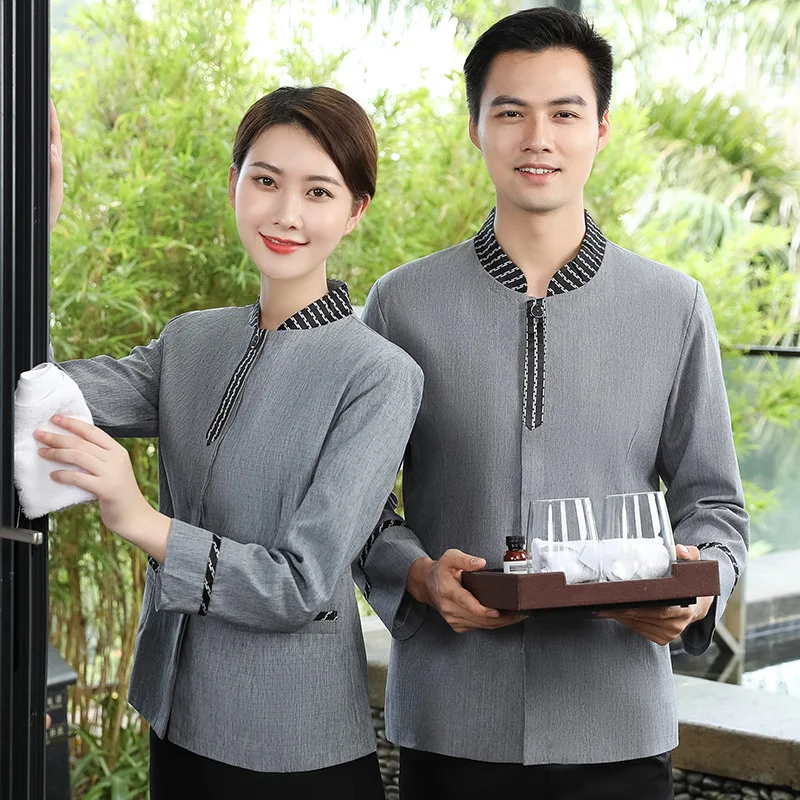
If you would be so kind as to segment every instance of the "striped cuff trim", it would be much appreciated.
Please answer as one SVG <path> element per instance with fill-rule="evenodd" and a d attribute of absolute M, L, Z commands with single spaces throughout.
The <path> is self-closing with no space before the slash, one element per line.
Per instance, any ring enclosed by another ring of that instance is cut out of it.
<path fill-rule="evenodd" d="M 734 582 L 734 590 L 738 583 L 740 575 L 739 565 L 730 549 L 724 544 L 716 542 L 709 542 L 698 545 L 698 550 L 702 551 L 706 549 L 713 548 L 719 549 L 727 555 L 731 562 L 734 572 L 735 577 Z"/>
<path fill-rule="evenodd" d="M 314 617 L 314 621 L 336 621 L 338 618 L 338 610 L 332 610 L 330 611 L 323 611 L 319 613 Z"/>
<path fill-rule="evenodd" d="M 214 581 L 221 543 L 221 537 L 216 534 L 212 534 L 212 542 L 208 558 L 199 615 L 203 616 L 207 615 Z"/>
<path fill-rule="evenodd" d="M 370 552 L 378 537 L 388 528 L 396 526 L 405 526 L 404 520 L 395 518 L 390 518 L 381 522 L 373 531 L 364 546 L 359 557 L 358 566 L 364 576 L 364 597 L 368 602 L 372 588 L 372 584 L 370 579 L 366 572 L 365 566 Z"/>
<path fill-rule="evenodd" d="M 148 556 L 147 561 L 148 565 L 152 568 L 154 572 L 158 572 L 160 568 L 160 564 L 151 556 Z"/>

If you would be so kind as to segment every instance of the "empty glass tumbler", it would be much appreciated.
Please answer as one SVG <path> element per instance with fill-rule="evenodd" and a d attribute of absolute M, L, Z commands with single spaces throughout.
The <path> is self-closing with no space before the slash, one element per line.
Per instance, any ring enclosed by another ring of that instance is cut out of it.
<path fill-rule="evenodd" d="M 567 583 L 578 583 L 602 580 L 601 556 L 595 520 L 590 497 L 541 500 L 531 502 L 529 507 L 528 532 L 529 572 L 537 573 L 550 572 L 564 572 Z"/>
<path fill-rule="evenodd" d="M 657 578 L 667 575 L 676 556 L 673 534 L 663 493 L 648 492 L 611 495 L 605 498 L 601 542 L 603 577 L 608 580 L 631 580 Z"/>

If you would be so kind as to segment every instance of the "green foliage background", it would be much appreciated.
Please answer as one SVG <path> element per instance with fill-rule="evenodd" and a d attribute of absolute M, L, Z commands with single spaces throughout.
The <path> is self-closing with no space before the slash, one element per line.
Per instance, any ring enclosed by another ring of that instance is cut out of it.
<path fill-rule="evenodd" d="M 263 64 L 250 60 L 245 32 L 249 3 L 215 0 L 154 0 L 151 20 L 142 19 L 133 0 L 100 0 L 77 14 L 70 31 L 54 37 L 52 82 L 65 140 L 66 207 L 52 238 L 52 338 L 58 360 L 108 353 L 118 357 L 158 334 L 167 320 L 185 310 L 253 302 L 259 283 L 238 238 L 225 187 L 231 147 L 238 120 L 252 102 L 275 86 L 279 69 L 299 84 L 336 84 L 343 55 L 311 53 L 307 27 L 299 24 L 295 44 Z M 762 115 L 745 101 L 658 85 L 645 97 L 613 107 L 611 143 L 598 159 L 587 192 L 587 206 L 605 233 L 619 244 L 693 274 L 703 282 L 716 315 L 723 351 L 730 356 L 731 402 L 737 446 L 745 454 L 765 426 L 786 426 L 798 418 L 800 383 L 797 374 L 735 358 L 736 345 L 794 342 L 798 332 L 798 288 L 792 238 L 800 227 L 797 199 L 800 167 Z M 104 529 L 94 508 L 77 508 L 52 517 L 51 556 L 52 640 L 80 674 L 70 713 L 80 733 L 73 742 L 75 797 L 137 798 L 146 796 L 146 745 L 141 724 L 125 702 L 143 580 L 144 557 Z M 355 302 L 362 303 L 375 279 L 396 265 L 466 239 L 474 233 L 493 204 L 493 192 L 479 155 L 468 139 L 461 77 L 453 74 L 451 97 L 445 103 L 425 89 L 404 93 L 381 92 L 369 105 L 380 145 L 379 191 L 362 224 L 331 257 L 330 273 L 348 280 Z M 511 3 L 463 1 L 450 7 L 428 0 L 432 21 L 449 13 L 459 20 L 459 46 L 465 51 L 477 31 L 511 9 Z M 156 499 L 155 442 L 127 442 L 143 488 Z M 755 512 L 770 499 L 761 489 L 748 485 L 749 508 Z"/>

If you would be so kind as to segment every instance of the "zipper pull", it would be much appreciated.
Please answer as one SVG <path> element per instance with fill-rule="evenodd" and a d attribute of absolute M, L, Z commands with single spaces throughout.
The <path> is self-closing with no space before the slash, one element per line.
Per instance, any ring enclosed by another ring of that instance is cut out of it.
<path fill-rule="evenodd" d="M 529 316 L 539 319 L 544 316 L 544 306 L 542 298 L 536 298 L 529 302 L 529 306 L 528 310 Z"/>

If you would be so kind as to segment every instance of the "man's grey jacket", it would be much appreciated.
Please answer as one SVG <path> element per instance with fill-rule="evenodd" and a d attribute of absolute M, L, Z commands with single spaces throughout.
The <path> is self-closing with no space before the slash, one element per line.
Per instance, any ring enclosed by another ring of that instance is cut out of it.
<path fill-rule="evenodd" d="M 488 558 L 489 566 L 499 566 L 507 534 L 524 534 L 530 500 L 589 495 L 598 514 L 608 494 L 658 489 L 662 478 L 677 543 L 703 547 L 701 556 L 719 563 L 722 592 L 706 619 L 687 628 L 682 640 L 690 654 L 703 653 L 746 560 L 748 530 L 713 317 L 701 285 L 692 278 L 604 241 L 595 267 L 577 281 L 580 265 L 560 276 L 566 288 L 536 302 L 491 269 L 492 256 L 479 261 L 480 237 L 395 269 L 375 283 L 362 319 L 412 356 L 427 376 L 423 401 L 405 456 L 403 483 L 406 527 L 389 507 L 353 574 L 393 635 L 386 699 L 387 737 L 398 745 L 469 759 L 530 764 L 609 762 L 667 752 L 677 745 L 676 707 L 669 651 L 613 621 L 577 614 L 543 616 L 495 631 L 455 633 L 435 610 L 412 600 L 405 590 L 407 570 L 418 556 L 437 558 L 449 547 Z M 536 403 L 528 399 L 535 379 Z"/>

